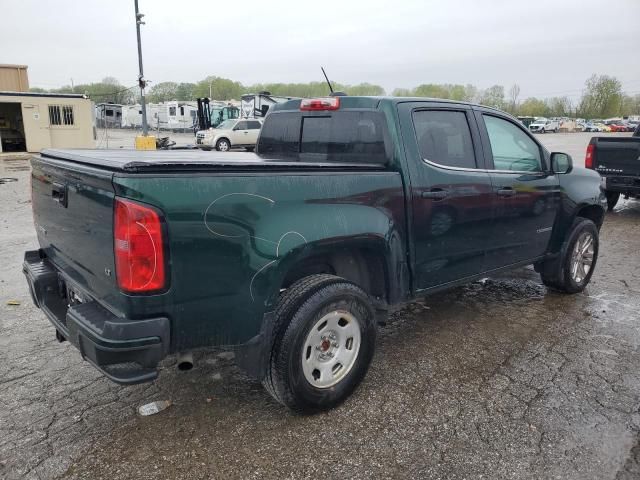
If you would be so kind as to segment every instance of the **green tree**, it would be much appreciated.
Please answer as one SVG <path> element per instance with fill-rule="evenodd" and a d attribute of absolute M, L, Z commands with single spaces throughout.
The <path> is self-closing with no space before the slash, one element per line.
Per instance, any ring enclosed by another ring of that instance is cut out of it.
<path fill-rule="evenodd" d="M 195 83 L 178 83 L 176 90 L 176 96 L 175 100 L 182 101 L 191 101 L 195 100 L 196 96 L 195 96 L 194 92 L 196 85 Z"/>
<path fill-rule="evenodd" d="M 506 106 L 508 112 L 514 115 L 516 115 L 518 111 L 518 100 L 520 93 L 520 88 L 518 84 L 514 84 L 509 90 L 508 95 L 508 103 Z"/>
<path fill-rule="evenodd" d="M 572 116 L 573 112 L 571 100 L 566 96 L 560 97 L 553 97 L 545 100 L 546 107 L 546 115 L 553 117 L 566 117 Z"/>
<path fill-rule="evenodd" d="M 228 79 L 215 76 L 209 76 L 198 82 L 193 90 L 194 97 L 198 98 L 203 97 L 211 97 L 217 100 L 224 100 L 239 99 L 245 90 L 241 83 Z"/>
<path fill-rule="evenodd" d="M 547 116 L 547 106 L 544 101 L 534 97 L 530 97 L 523 101 L 519 106 L 518 110 L 518 114 L 522 116 L 534 116 L 532 117 Z"/>
<path fill-rule="evenodd" d="M 619 115 L 622 104 L 622 86 L 620 81 L 614 77 L 594 74 L 585 83 L 585 90 L 582 96 L 579 109 L 580 115 L 586 118 L 604 118 Z"/>
<path fill-rule="evenodd" d="M 169 101 L 176 100 L 178 84 L 176 82 L 166 81 L 168 82 L 163 82 L 153 85 L 149 90 L 147 96 L 149 103 L 157 103 Z"/>
<path fill-rule="evenodd" d="M 411 89 L 403 88 L 397 88 L 392 91 L 392 96 L 403 97 L 410 97 L 414 94 L 413 93 Z"/>
<path fill-rule="evenodd" d="M 505 98 L 504 87 L 500 85 L 494 85 L 483 91 L 480 97 L 479 103 L 486 106 L 493 107 L 501 109 L 505 109 Z"/>

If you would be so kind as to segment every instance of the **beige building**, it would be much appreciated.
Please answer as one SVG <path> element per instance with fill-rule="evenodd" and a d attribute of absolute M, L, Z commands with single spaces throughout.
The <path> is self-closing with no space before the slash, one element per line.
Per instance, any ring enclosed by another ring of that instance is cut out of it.
<path fill-rule="evenodd" d="M 29 92 L 29 85 L 26 65 L 18 65 L 0 64 L 0 91 Z"/>
<path fill-rule="evenodd" d="M 28 92 L 0 91 L 0 152 L 38 152 L 46 148 L 95 148 L 94 110 L 92 102 L 86 96 L 77 94 L 30 93 Z"/>

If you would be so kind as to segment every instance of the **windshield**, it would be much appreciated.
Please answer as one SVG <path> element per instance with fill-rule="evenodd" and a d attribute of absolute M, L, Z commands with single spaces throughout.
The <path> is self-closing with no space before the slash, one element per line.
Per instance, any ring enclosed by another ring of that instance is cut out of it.
<path fill-rule="evenodd" d="M 236 122 L 235 120 L 226 120 L 219 124 L 217 128 L 220 129 L 224 129 L 229 130 L 233 128 L 235 126 Z"/>

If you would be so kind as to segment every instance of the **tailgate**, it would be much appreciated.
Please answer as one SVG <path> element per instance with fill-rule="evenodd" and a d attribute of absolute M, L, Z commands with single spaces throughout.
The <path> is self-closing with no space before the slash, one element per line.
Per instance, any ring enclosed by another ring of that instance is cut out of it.
<path fill-rule="evenodd" d="M 611 175 L 640 176 L 640 138 L 636 137 L 593 137 L 591 142 L 595 147 L 594 169 L 602 174 Z"/>
<path fill-rule="evenodd" d="M 113 212 L 114 192 L 112 184 L 112 172 L 98 167 L 38 156 L 32 159 L 32 200 L 35 227 L 40 245 L 46 255 L 64 275 L 79 287 L 88 291 L 98 299 L 103 299 L 114 292 L 115 280 L 113 245 Z"/>

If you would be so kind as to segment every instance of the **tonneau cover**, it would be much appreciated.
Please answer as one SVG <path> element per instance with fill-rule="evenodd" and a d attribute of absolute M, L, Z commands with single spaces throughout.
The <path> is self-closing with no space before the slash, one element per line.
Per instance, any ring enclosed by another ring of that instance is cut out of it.
<path fill-rule="evenodd" d="M 185 170 L 204 170 L 239 167 L 243 170 L 260 169 L 320 169 L 324 168 L 333 169 L 384 169 L 384 165 L 375 163 L 315 162 L 286 161 L 275 159 L 264 159 L 254 153 L 242 152 L 208 152 L 197 150 L 166 150 L 146 151 L 127 149 L 110 150 L 104 149 L 79 149 L 69 150 L 47 149 L 41 152 L 41 157 L 54 160 L 60 160 L 100 167 L 110 170 L 128 172 L 149 172 Z"/>

